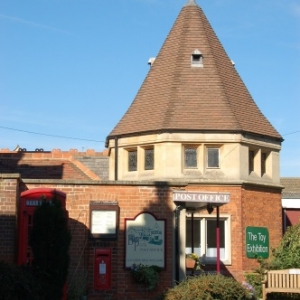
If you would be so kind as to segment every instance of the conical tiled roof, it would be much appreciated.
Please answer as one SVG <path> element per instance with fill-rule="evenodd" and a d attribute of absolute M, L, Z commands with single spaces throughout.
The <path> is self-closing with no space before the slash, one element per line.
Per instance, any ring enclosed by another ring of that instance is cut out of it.
<path fill-rule="evenodd" d="M 193 0 L 189 0 L 182 9 L 145 80 L 128 110 L 107 138 L 135 135 L 157 132 L 247 132 L 282 140 L 280 135 L 263 115 L 255 103 L 222 46 L 202 10 Z M 203 67 L 191 67 L 191 54 L 197 49 L 203 54 Z"/>

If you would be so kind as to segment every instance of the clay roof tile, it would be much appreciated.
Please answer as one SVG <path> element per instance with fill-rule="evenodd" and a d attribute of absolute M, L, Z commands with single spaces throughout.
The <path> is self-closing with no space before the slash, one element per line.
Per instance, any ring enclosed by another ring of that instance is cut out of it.
<path fill-rule="evenodd" d="M 246 132 L 270 137 L 283 141 L 281 136 L 261 112 L 254 101 L 226 53 L 203 12 L 194 0 L 189 0 L 187 4 L 183 7 L 142 85 L 130 107 L 119 122 L 107 137 L 107 141 L 114 137 L 142 134 L 149 132 L 180 131 L 191 131 Z M 203 67 L 192 67 L 191 58 L 195 51 L 201 51 Z"/>

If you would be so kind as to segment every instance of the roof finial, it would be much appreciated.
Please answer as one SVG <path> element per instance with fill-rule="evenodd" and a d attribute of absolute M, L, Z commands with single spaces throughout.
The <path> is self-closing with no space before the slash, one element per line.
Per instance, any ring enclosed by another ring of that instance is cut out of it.
<path fill-rule="evenodd" d="M 187 4 L 184 6 L 197 6 L 197 4 L 195 0 L 188 0 Z"/>

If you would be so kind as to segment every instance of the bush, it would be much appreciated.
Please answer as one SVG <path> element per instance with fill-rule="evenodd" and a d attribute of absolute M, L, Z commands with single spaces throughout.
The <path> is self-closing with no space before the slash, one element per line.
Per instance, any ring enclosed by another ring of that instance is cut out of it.
<path fill-rule="evenodd" d="M 189 278 L 183 281 L 173 288 L 168 290 L 164 298 L 166 300 L 174 300 L 178 299 L 193 300 L 214 300 L 237 300 L 250 299 L 251 295 L 241 284 L 231 277 L 227 277 L 222 275 L 202 275 Z"/>
<path fill-rule="evenodd" d="M 63 288 L 66 283 L 70 258 L 69 257 L 69 248 L 71 237 L 68 225 L 68 221 L 65 210 L 61 206 L 60 201 L 54 198 L 50 201 L 43 200 L 41 206 L 36 208 L 33 217 L 33 226 L 30 234 L 29 243 L 32 249 L 33 257 L 32 266 L 36 276 L 43 282 L 44 296 L 46 300 L 61 300 L 63 293 Z"/>
<path fill-rule="evenodd" d="M 251 273 L 245 274 L 246 281 L 250 284 L 252 285 L 255 290 L 255 295 L 259 298 L 263 297 L 262 296 L 262 283 L 264 276 L 264 274 L 263 274 L 256 272 L 258 273 Z"/>
<path fill-rule="evenodd" d="M 280 244 L 277 248 L 273 249 L 271 255 L 269 259 L 264 259 L 260 257 L 256 257 L 259 264 L 259 268 L 255 272 L 257 273 L 246 274 L 246 278 L 249 283 L 254 287 L 258 296 L 262 297 L 262 286 L 261 281 L 263 280 L 265 271 L 270 270 L 279 270 L 293 268 L 300 268 L 300 222 L 298 224 L 288 227 L 282 239 Z M 285 299 L 300 299 L 300 296 L 296 294 L 292 295 L 290 294 L 281 294 L 272 293 L 268 295 L 268 299 L 282 299 L 283 295 L 284 295 Z"/>
<path fill-rule="evenodd" d="M 298 224 L 288 227 L 284 235 L 280 244 L 276 249 L 272 251 L 272 258 L 270 264 L 270 269 L 281 269 L 296 268 L 300 268 L 300 222 Z"/>
<path fill-rule="evenodd" d="M 159 281 L 159 274 L 161 270 L 161 268 L 157 266 L 153 265 L 149 266 L 149 265 L 138 264 L 133 264 L 131 268 L 131 272 L 132 276 L 137 283 L 146 285 L 148 291 L 152 290 L 158 285 Z"/>
<path fill-rule="evenodd" d="M 27 300 L 41 300 L 45 298 L 42 296 L 42 290 L 40 282 L 36 279 L 29 268 L 21 266 L 10 265 L 5 262 L 0 262 L 0 300 L 20 300 L 18 299 Z"/>

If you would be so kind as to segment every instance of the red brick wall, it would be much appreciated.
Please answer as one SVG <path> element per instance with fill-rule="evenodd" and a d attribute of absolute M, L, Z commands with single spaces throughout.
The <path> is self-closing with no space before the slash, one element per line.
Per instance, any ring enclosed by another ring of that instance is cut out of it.
<path fill-rule="evenodd" d="M 173 261 L 173 211 L 172 190 L 184 189 L 184 187 L 175 186 L 169 187 L 165 186 L 109 185 L 88 184 L 84 185 L 68 184 L 51 184 L 21 183 L 20 191 L 37 187 L 47 187 L 56 188 L 67 194 L 67 207 L 70 218 L 70 228 L 73 236 L 71 248 L 71 262 L 69 276 L 69 287 L 80 287 L 80 279 L 86 271 L 89 275 L 88 295 L 90 300 L 97 299 L 152 299 L 163 292 L 165 288 L 172 286 Z M 257 226 L 268 227 L 271 247 L 275 247 L 279 242 L 282 236 L 281 228 L 281 197 L 280 190 L 264 189 L 236 186 L 216 186 L 192 185 L 185 188 L 191 191 L 229 192 L 231 196 L 230 203 L 220 208 L 220 214 L 231 214 L 231 250 L 232 264 L 228 266 L 222 266 L 222 269 L 230 273 L 238 280 L 243 280 L 244 271 L 250 270 L 256 267 L 256 261 L 246 258 L 245 243 L 245 227 L 250 226 Z M 137 286 L 133 281 L 128 270 L 124 270 L 124 234 L 125 218 L 132 218 L 144 211 L 150 211 L 159 219 L 166 218 L 166 269 L 160 274 L 160 286 L 151 293 L 145 292 L 144 288 Z M 7 178 L 1 177 L 0 203 L 1 207 L 1 234 L 4 238 L 0 244 L 1 258 L 12 263 L 15 257 L 16 204 L 18 199 L 18 178 Z M 89 202 L 94 201 L 117 201 L 120 208 L 120 222 L 119 235 L 117 241 L 93 241 L 88 239 L 89 217 Z M 93 291 L 93 282 L 94 249 L 101 248 L 112 248 L 112 291 L 105 292 Z"/>
<path fill-rule="evenodd" d="M 244 271 L 252 271 L 258 267 L 258 262 L 254 259 L 250 259 L 246 257 L 246 239 L 245 232 L 247 226 L 260 227 L 267 227 L 269 232 L 270 250 L 278 245 L 282 237 L 282 219 L 281 196 L 281 190 L 277 189 L 267 188 L 263 189 L 258 187 L 226 186 L 193 186 L 188 187 L 189 190 L 197 191 L 226 192 L 230 192 L 230 203 L 220 207 L 220 214 L 231 214 L 231 258 L 232 264 L 228 266 L 221 266 L 223 270 L 228 272 L 240 281 L 244 280 Z"/>
<path fill-rule="evenodd" d="M 0 259 L 9 263 L 14 263 L 16 258 L 16 238 L 17 234 L 16 230 L 17 226 L 17 218 L 16 220 L 17 212 L 17 196 L 19 189 L 18 187 L 19 183 L 19 179 L 17 175 L 8 175 L 0 174 L 0 230 L 1 228 L 0 236 L 1 234 L 0 243 Z"/>
<path fill-rule="evenodd" d="M 69 212 L 70 222 L 70 226 L 73 236 L 71 250 L 70 286 L 73 279 L 75 280 L 78 272 L 83 272 L 88 269 L 89 273 L 89 299 L 152 299 L 156 296 L 161 294 L 166 288 L 172 286 L 172 268 L 173 218 L 171 192 L 167 187 L 145 186 L 128 186 L 124 185 L 112 186 L 99 186 L 95 185 L 77 186 L 54 186 L 41 185 L 44 187 L 50 187 L 59 189 L 67 194 L 67 208 Z M 125 218 L 133 218 L 138 214 L 146 211 L 150 211 L 159 219 L 166 219 L 166 269 L 161 272 L 160 277 L 160 284 L 158 288 L 151 292 L 147 292 L 143 287 L 139 287 L 132 279 L 129 271 L 124 269 L 124 238 Z M 89 201 L 117 201 L 120 208 L 120 222 L 119 235 L 117 241 L 92 241 L 88 239 L 89 217 Z M 107 292 L 93 290 L 94 249 L 107 247 L 112 249 L 112 290 Z M 37 185 L 28 185 L 27 188 L 42 187 Z"/>
<path fill-rule="evenodd" d="M 282 216 L 281 195 L 281 191 L 273 189 L 264 189 L 244 188 L 242 196 L 242 212 L 243 226 L 242 226 L 244 238 L 243 239 L 243 248 L 245 249 L 246 245 L 245 244 L 246 239 L 245 236 L 245 231 L 247 226 L 264 227 L 268 228 L 269 233 L 270 253 L 271 255 L 271 248 L 277 247 L 280 242 L 282 238 Z M 243 270 L 252 270 L 258 267 L 258 265 L 255 259 L 249 259 L 245 257 L 243 260 Z"/>

